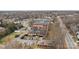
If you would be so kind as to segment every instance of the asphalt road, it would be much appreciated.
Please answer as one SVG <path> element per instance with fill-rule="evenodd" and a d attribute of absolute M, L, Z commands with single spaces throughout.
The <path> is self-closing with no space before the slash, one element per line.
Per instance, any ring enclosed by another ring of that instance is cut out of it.
<path fill-rule="evenodd" d="M 74 42 L 72 38 L 65 25 L 65 23 L 64 25 L 60 17 L 61 16 L 57 16 L 58 20 L 60 23 L 60 27 L 63 33 L 65 33 L 65 41 L 67 45 L 67 48 L 72 49 L 76 48 L 75 47 L 75 46 Z"/>
<path fill-rule="evenodd" d="M 69 34 L 67 31 L 66 36 L 67 47 L 71 49 L 75 48 L 75 45 L 73 40 L 70 34 Z"/>

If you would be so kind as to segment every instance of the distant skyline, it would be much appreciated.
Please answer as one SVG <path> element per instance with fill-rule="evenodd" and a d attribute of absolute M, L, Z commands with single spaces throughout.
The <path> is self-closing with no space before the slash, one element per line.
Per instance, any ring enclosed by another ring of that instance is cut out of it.
<path fill-rule="evenodd" d="M 79 13 L 79 11 L 78 10 L 74 11 L 76 10 L 71 11 L 73 10 L 12 10 L 8 11 L 0 11 L 0 14 L 7 14 L 7 13 L 11 14 L 15 14 L 18 13 L 16 14 L 21 13 L 19 14 L 24 13 L 49 13 L 52 14 L 50 13 L 56 14 L 54 13 L 61 14 L 70 14 Z"/>

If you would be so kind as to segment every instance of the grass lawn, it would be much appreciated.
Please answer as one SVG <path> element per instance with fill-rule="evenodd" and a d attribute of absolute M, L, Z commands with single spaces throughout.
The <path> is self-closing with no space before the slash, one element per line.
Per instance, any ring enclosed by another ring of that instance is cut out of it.
<path fill-rule="evenodd" d="M 5 44 L 11 42 L 11 39 L 12 41 L 15 37 L 15 35 L 18 35 L 22 33 L 16 33 L 14 32 L 10 34 L 1 39 L 0 40 L 0 44 Z"/>

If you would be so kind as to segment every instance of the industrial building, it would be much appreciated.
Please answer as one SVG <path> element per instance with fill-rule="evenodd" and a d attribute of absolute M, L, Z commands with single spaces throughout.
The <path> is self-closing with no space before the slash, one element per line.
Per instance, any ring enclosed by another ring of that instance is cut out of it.
<path fill-rule="evenodd" d="M 33 19 L 32 23 L 32 27 L 31 25 L 32 29 L 30 33 L 34 35 L 42 36 L 46 36 L 48 31 L 49 23 L 50 22 L 49 19 Z"/>

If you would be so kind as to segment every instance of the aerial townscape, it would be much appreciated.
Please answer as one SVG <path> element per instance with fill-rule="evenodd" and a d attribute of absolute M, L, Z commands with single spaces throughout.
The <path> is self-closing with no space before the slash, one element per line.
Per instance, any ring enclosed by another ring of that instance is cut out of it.
<path fill-rule="evenodd" d="M 79 47 L 79 11 L 52 11 L 46 10 L 48 11 L 0 11 L 0 49 L 78 49 Z"/>

